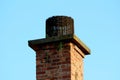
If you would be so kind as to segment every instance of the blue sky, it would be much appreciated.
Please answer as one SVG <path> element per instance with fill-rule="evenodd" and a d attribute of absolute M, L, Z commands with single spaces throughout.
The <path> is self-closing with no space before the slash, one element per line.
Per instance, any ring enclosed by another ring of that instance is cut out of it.
<path fill-rule="evenodd" d="M 56 15 L 63 15 L 70 16 L 74 19 L 75 33 L 91 50 L 91 55 L 85 57 L 84 62 L 84 80 L 120 80 L 120 58 L 119 60 L 120 52 L 120 36 L 119 38 L 120 32 L 120 1 L 118 0 L 0 0 L 0 80 L 36 80 L 35 65 L 35 53 L 32 49 L 28 47 L 28 40 L 43 38 L 45 37 L 45 20 L 49 17 Z"/>

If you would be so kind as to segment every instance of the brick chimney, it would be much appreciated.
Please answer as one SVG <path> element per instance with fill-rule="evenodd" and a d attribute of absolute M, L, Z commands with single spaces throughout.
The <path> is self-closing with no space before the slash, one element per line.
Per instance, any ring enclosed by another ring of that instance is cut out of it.
<path fill-rule="evenodd" d="M 41 39 L 33 40 L 28 41 L 29 45 L 36 53 L 36 79 L 39 80 L 83 80 L 83 59 L 85 56 L 90 54 L 90 50 L 78 37 L 74 35 L 74 22 L 72 18 L 67 16 L 55 16 L 48 18 L 46 21 L 46 38 Z"/>

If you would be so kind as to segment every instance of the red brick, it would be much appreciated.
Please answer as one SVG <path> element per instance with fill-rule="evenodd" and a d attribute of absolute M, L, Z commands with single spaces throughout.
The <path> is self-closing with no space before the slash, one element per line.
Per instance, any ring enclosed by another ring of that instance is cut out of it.
<path fill-rule="evenodd" d="M 36 70 L 37 80 L 48 80 L 46 79 L 53 80 L 72 80 L 72 78 L 74 78 L 76 73 L 77 73 L 80 79 L 81 80 L 82 80 L 83 76 L 84 75 L 80 75 L 84 73 L 83 72 L 81 64 L 83 62 L 82 60 L 83 58 L 79 54 L 78 52 L 74 50 L 74 46 L 72 45 L 66 44 L 64 44 L 68 46 L 67 47 L 63 47 L 61 51 L 57 51 L 56 47 L 55 49 L 56 45 L 52 44 L 48 45 L 50 44 L 45 44 L 47 45 L 43 45 L 42 48 L 54 48 L 50 50 L 41 50 L 41 52 L 39 51 L 36 57 L 36 68 L 37 68 Z M 42 63 L 42 61 L 46 56 L 46 53 L 48 53 L 47 55 L 49 55 L 50 62 L 46 62 Z M 78 68 L 79 66 L 79 70 Z M 73 50 L 70 50 L 71 49 Z"/>

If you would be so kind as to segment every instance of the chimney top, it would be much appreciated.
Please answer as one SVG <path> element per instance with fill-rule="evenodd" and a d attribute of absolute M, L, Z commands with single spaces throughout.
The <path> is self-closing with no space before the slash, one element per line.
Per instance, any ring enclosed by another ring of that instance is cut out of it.
<path fill-rule="evenodd" d="M 86 55 L 90 54 L 90 50 L 78 37 L 74 35 L 74 21 L 71 17 L 65 16 L 55 16 L 48 18 L 46 21 L 46 38 L 33 40 L 29 40 L 28 42 L 30 47 L 36 51 L 37 51 L 41 44 L 42 45 L 51 43 L 60 42 L 71 42 L 78 46 L 78 48 L 80 48 L 82 52 Z"/>

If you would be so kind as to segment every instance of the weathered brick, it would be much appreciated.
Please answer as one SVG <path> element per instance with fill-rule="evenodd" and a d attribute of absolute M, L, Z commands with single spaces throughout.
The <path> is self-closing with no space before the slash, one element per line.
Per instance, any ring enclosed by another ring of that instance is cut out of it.
<path fill-rule="evenodd" d="M 46 38 L 42 39 L 34 40 L 29 41 L 29 46 L 35 50 L 36 52 L 36 76 L 37 80 L 83 80 L 83 59 L 85 55 L 90 54 L 90 50 L 74 35 L 74 22 L 72 18 L 71 17 L 63 16 L 55 16 L 48 18 L 46 21 Z"/>
<path fill-rule="evenodd" d="M 37 69 L 35 70 L 37 70 L 36 74 L 38 75 L 37 78 L 38 79 L 46 79 L 44 80 L 49 79 L 46 77 L 50 77 L 48 78 L 51 80 L 52 77 L 55 80 L 61 80 L 59 79 L 64 80 L 62 79 L 67 80 L 69 80 L 73 78 L 73 80 L 76 78 L 74 77 L 76 73 L 78 76 L 75 77 L 81 76 L 83 76 L 82 74 L 82 70 L 80 69 L 83 69 L 79 66 L 81 66 L 82 59 L 81 61 L 82 58 L 81 55 L 79 55 L 77 51 L 74 50 L 75 46 L 70 43 L 68 44 L 67 42 L 67 50 L 64 46 L 62 49 L 63 50 L 57 51 L 56 49 L 54 50 L 55 49 L 49 50 L 43 50 L 41 51 L 42 53 L 39 52 L 39 53 L 36 58 L 36 65 L 37 63 L 36 67 Z M 52 44 L 54 45 L 50 44 L 51 45 L 47 44 L 49 45 L 43 45 L 42 48 L 50 48 L 52 45 L 52 48 L 56 46 L 57 45 Z M 49 55 L 50 62 L 47 62 L 41 60 L 46 60 L 46 56 L 47 56 Z M 44 54 L 49 53 L 46 55 Z M 80 60 L 81 62 L 79 62 Z M 82 80 L 81 78 L 80 80 Z M 73 48 L 70 48 L 71 47 Z M 81 74 L 78 74 L 79 73 Z"/>

